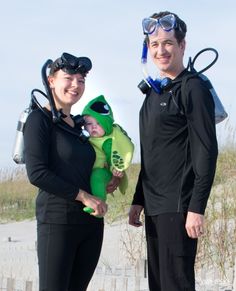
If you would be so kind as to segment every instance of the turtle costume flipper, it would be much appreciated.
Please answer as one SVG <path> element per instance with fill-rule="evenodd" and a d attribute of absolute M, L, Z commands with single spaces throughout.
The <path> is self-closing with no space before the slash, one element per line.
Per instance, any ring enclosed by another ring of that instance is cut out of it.
<path fill-rule="evenodd" d="M 117 124 L 113 124 L 112 144 L 111 149 L 111 168 L 114 168 L 119 171 L 123 171 L 124 172 L 124 176 L 123 176 L 119 185 L 119 189 L 122 194 L 125 194 L 126 190 L 128 186 L 128 179 L 127 175 L 125 171 L 130 165 L 133 157 L 134 147 L 134 146 L 131 140 L 128 136 L 126 132 Z"/>
<path fill-rule="evenodd" d="M 128 187 L 128 177 L 126 171 L 124 171 L 124 174 L 122 178 L 121 179 L 120 183 L 118 187 L 120 192 L 123 194 L 125 194 Z"/>

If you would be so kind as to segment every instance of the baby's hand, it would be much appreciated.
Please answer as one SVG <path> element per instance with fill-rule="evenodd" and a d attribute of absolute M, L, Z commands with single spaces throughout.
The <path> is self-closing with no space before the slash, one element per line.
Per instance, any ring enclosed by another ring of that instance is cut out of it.
<path fill-rule="evenodd" d="M 121 178 L 125 175 L 124 174 L 122 171 L 119 171 L 115 169 L 113 169 L 112 172 L 113 176 Z"/>
<path fill-rule="evenodd" d="M 107 185 L 107 188 L 106 186 L 107 193 L 112 193 L 116 190 L 119 185 L 121 179 L 120 178 L 113 175 L 111 179 Z"/>

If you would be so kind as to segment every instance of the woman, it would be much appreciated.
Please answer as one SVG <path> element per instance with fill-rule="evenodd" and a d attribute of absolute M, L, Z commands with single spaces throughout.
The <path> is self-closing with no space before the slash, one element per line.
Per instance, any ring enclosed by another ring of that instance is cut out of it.
<path fill-rule="evenodd" d="M 36 109 L 32 111 L 27 120 L 24 130 L 25 156 L 27 173 L 31 183 L 39 188 L 36 205 L 39 275 L 40 290 L 57 291 L 85 291 L 96 267 L 102 246 L 104 224 L 102 219 L 97 219 L 96 216 L 104 216 L 107 211 L 107 204 L 90 194 L 90 177 L 95 159 L 95 153 L 93 147 L 81 137 L 81 124 L 77 122 L 70 113 L 73 105 L 79 101 L 84 92 L 85 86 L 85 78 L 92 66 L 91 61 L 85 57 L 76 57 L 65 53 L 51 65 L 48 81 L 57 112 L 61 115 L 59 122 L 53 124 L 50 104 L 43 109 Z M 108 185 L 108 191 L 113 192 L 117 186 L 118 181 L 113 179 Z M 84 206 L 94 208 L 94 213 L 88 214 L 83 211 Z"/>

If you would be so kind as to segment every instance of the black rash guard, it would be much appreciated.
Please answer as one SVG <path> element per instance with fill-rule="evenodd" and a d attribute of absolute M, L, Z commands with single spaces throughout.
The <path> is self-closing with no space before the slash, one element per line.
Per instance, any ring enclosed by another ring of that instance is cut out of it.
<path fill-rule="evenodd" d="M 153 89 L 147 95 L 140 111 L 140 131 L 141 153 L 141 169 L 132 204 L 143 205 L 145 210 L 146 215 L 155 215 L 173 212 L 179 212 L 186 213 L 188 210 L 196 213 L 204 214 L 211 188 L 214 178 L 218 151 L 215 126 L 214 101 L 209 91 L 198 76 L 188 80 L 186 84 L 186 95 L 181 97 L 181 86 L 178 82 L 171 88 L 160 94 L 155 93 Z M 185 70 L 174 80 L 177 81 L 189 73 Z M 181 108 L 184 110 L 185 114 L 181 113 Z M 187 98 L 183 107 L 184 99 Z"/>
<path fill-rule="evenodd" d="M 38 221 L 49 223 L 68 224 L 101 223 L 103 219 L 98 219 L 84 212 L 82 203 L 75 200 L 80 188 L 91 194 L 90 185 L 90 177 L 95 158 L 95 152 L 89 142 L 81 143 L 78 133 L 80 129 L 79 126 L 71 127 L 61 120 L 62 128 L 52 122 L 51 113 L 46 111 L 47 115 L 37 108 L 29 116 L 25 125 L 24 132 L 25 154 L 26 166 L 28 177 L 31 183 L 40 189 L 36 201 L 36 216 Z"/>

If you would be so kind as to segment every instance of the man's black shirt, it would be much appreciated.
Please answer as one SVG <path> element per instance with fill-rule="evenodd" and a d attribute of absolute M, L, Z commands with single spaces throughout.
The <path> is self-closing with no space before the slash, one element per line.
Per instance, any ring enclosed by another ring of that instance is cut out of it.
<path fill-rule="evenodd" d="M 162 213 L 177 212 L 185 212 L 190 211 L 203 214 L 204 213 L 214 177 L 218 150 L 217 145 L 215 125 L 214 104 L 213 98 L 201 79 L 196 77 L 188 80 L 186 84 L 186 93 L 187 99 L 184 106 L 183 101 L 184 96 L 181 97 L 181 83 L 176 83 L 172 87 L 161 94 L 157 94 L 152 89 L 147 95 L 140 111 L 140 131 L 141 153 L 141 169 L 134 197 L 133 204 L 144 205 L 146 215 L 157 215 Z M 188 74 L 187 71 L 183 71 L 175 81 Z M 181 113 L 181 108 L 184 109 L 185 114 Z"/>

